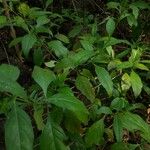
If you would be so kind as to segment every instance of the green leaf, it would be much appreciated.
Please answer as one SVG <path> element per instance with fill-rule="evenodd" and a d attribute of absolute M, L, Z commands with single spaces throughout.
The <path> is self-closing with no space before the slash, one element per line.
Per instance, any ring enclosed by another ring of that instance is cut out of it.
<path fill-rule="evenodd" d="M 37 48 L 39 49 L 35 49 L 34 52 L 33 56 L 34 64 L 40 66 L 41 66 L 41 65 L 43 62 L 43 53 L 41 48 Z"/>
<path fill-rule="evenodd" d="M 32 47 L 33 47 L 37 40 L 36 36 L 32 34 L 29 34 L 25 35 L 22 39 L 22 50 L 26 58 L 27 57 L 28 57 L 29 52 Z"/>
<path fill-rule="evenodd" d="M 46 8 L 51 4 L 53 3 L 53 0 L 46 0 Z"/>
<path fill-rule="evenodd" d="M 35 66 L 33 71 L 32 74 L 33 79 L 40 85 L 43 90 L 43 91 L 46 97 L 47 91 L 47 89 L 49 85 L 55 78 L 55 74 L 51 71 L 47 69 L 43 69 L 37 66 Z"/>
<path fill-rule="evenodd" d="M 117 9 L 117 11 L 120 5 L 120 3 L 116 2 L 109 2 L 108 4 L 107 2 L 107 7 L 110 9 Z"/>
<path fill-rule="evenodd" d="M 103 114 L 101 113 L 106 114 L 112 114 L 112 112 L 110 108 L 105 106 L 101 106 L 103 107 L 99 107 L 101 108 L 97 110 L 97 114 Z"/>
<path fill-rule="evenodd" d="M 63 94 L 65 93 L 60 93 L 56 94 L 49 98 L 48 99 L 49 102 L 55 105 L 64 109 L 66 109 L 72 111 L 80 121 L 85 122 L 87 121 L 88 113 L 88 111 L 82 101 L 78 100 L 77 98 L 70 94 L 68 93 L 70 93 L 69 90 L 67 95 L 67 93 Z"/>
<path fill-rule="evenodd" d="M 141 70 L 149 71 L 149 68 L 143 64 L 139 63 L 138 63 L 133 66 Z"/>
<path fill-rule="evenodd" d="M 111 146 L 111 150 L 129 150 L 128 146 L 126 146 L 128 145 L 122 142 L 117 142 L 119 143 L 116 143 Z M 131 149 L 130 148 L 130 150 L 131 150 Z"/>
<path fill-rule="evenodd" d="M 141 79 L 138 74 L 133 71 L 132 71 L 130 75 L 131 84 L 135 97 L 138 97 L 140 94 L 142 90 L 143 85 Z"/>
<path fill-rule="evenodd" d="M 110 37 L 112 35 L 115 29 L 115 22 L 113 18 L 109 18 L 106 24 L 106 30 Z"/>
<path fill-rule="evenodd" d="M 135 19 L 137 19 L 139 14 L 139 10 L 137 6 L 136 8 L 136 6 L 131 4 L 130 7 L 132 10 L 133 16 L 134 14 Z"/>
<path fill-rule="evenodd" d="M 120 116 L 121 115 L 117 114 L 114 116 L 113 125 L 113 127 L 117 142 L 121 142 L 122 141 L 123 133 L 123 128 Z"/>
<path fill-rule="evenodd" d="M 136 130 L 141 132 L 141 136 L 148 142 L 150 141 L 150 128 L 149 126 L 139 115 L 128 112 L 124 112 L 126 113 L 122 114 L 121 119 L 122 117 L 122 121 L 123 127 L 127 129 L 132 132 L 136 131 Z"/>
<path fill-rule="evenodd" d="M 42 130 L 44 126 L 42 115 L 43 115 L 43 106 L 41 105 L 34 105 L 34 115 L 33 115 L 37 126 L 38 130 Z"/>
<path fill-rule="evenodd" d="M 121 69 L 132 68 L 133 67 L 133 63 L 128 61 L 123 61 L 125 62 L 122 62 L 118 64 L 117 65 L 117 69 Z"/>
<path fill-rule="evenodd" d="M 113 83 L 108 71 L 107 72 L 104 68 L 97 66 L 95 67 L 96 73 L 100 82 L 107 92 L 109 96 L 111 96 L 113 91 Z"/>
<path fill-rule="evenodd" d="M 102 118 L 101 120 L 100 120 L 96 122 L 90 127 L 86 133 L 85 138 L 85 140 L 87 147 L 91 147 L 94 143 L 94 145 L 98 145 L 102 143 L 103 141 L 104 126 L 104 123 Z"/>
<path fill-rule="evenodd" d="M 49 41 L 48 45 L 51 50 L 55 52 L 54 53 L 57 55 L 55 56 L 61 57 L 62 56 L 66 56 L 68 53 L 68 49 L 63 45 L 61 41 L 55 40 L 50 42 Z"/>
<path fill-rule="evenodd" d="M 72 38 L 78 35 L 78 33 L 79 35 L 82 29 L 84 27 L 80 25 L 76 26 L 74 26 L 72 30 L 71 30 L 68 35 L 71 39 Z"/>
<path fill-rule="evenodd" d="M 81 40 L 80 42 L 83 48 L 88 51 L 93 51 L 93 46 L 89 41 L 85 40 Z"/>
<path fill-rule="evenodd" d="M 123 74 L 122 78 L 120 79 L 122 79 L 121 83 L 121 87 L 123 91 L 127 91 L 131 86 L 130 76 L 126 73 L 124 74 Z"/>
<path fill-rule="evenodd" d="M 14 81 L 16 81 L 18 79 L 20 72 L 20 71 L 17 67 L 10 65 L 6 64 L 2 64 L 1 66 L 0 64 L 0 76 L 3 76 L 8 78 Z"/>
<path fill-rule="evenodd" d="M 69 38 L 66 36 L 62 34 L 57 34 L 55 37 L 59 40 L 67 44 L 69 43 Z"/>
<path fill-rule="evenodd" d="M 4 26 L 7 22 L 7 20 L 6 16 L 0 16 L 0 28 Z"/>
<path fill-rule="evenodd" d="M 78 90 L 80 90 L 82 94 L 86 96 L 91 102 L 93 102 L 95 98 L 95 92 L 93 87 L 89 80 L 84 76 L 80 75 L 79 74 L 76 80 L 75 84 Z"/>
<path fill-rule="evenodd" d="M 126 99 L 122 98 L 115 98 L 111 103 L 111 109 L 116 109 L 114 110 L 121 111 L 123 109 L 128 107 L 129 105 L 128 101 Z"/>
<path fill-rule="evenodd" d="M 3 92 L 8 92 L 16 96 L 18 96 L 22 98 L 27 99 L 27 97 L 26 93 L 22 87 L 15 81 L 11 79 L 7 78 L 7 76 L 5 76 L 1 75 L 0 78 L 0 91 Z"/>
<path fill-rule="evenodd" d="M 5 124 L 5 135 L 6 149 L 9 150 L 33 150 L 33 142 L 34 136 L 31 121 L 29 117 L 25 111 L 24 111 L 15 104 L 14 104 L 11 111 L 9 112 L 8 117 Z"/>
<path fill-rule="evenodd" d="M 39 27 L 46 24 L 50 21 L 47 17 L 48 16 L 39 16 L 36 21 L 37 23 L 36 27 Z"/>
<path fill-rule="evenodd" d="M 58 125 L 49 117 L 43 131 L 41 136 L 40 139 L 40 150 L 67 150 L 67 149 L 63 142 L 66 138 L 66 136 L 64 132 L 60 126 Z"/>

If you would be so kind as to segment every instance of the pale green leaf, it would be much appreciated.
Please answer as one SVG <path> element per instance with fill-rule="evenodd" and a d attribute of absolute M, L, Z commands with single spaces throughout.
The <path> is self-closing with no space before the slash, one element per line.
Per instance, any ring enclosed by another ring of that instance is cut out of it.
<path fill-rule="evenodd" d="M 35 66 L 33 71 L 32 74 L 33 79 L 39 84 L 43 91 L 46 97 L 47 92 L 47 89 L 49 85 L 55 78 L 55 74 L 51 71 L 47 69 L 43 69 L 37 66 Z"/>
<path fill-rule="evenodd" d="M 57 34 L 55 37 L 59 40 L 63 42 L 68 44 L 69 42 L 69 38 L 63 34 Z"/>
<path fill-rule="evenodd" d="M 140 94 L 142 90 L 143 84 L 141 80 L 141 79 L 138 74 L 133 71 L 132 71 L 130 75 L 131 84 L 135 97 L 138 97 Z"/>
<path fill-rule="evenodd" d="M 97 76 L 100 82 L 107 92 L 109 96 L 111 96 L 113 91 L 113 84 L 110 74 L 109 76 L 109 72 L 104 69 L 104 68 L 97 66 L 95 68 Z"/>

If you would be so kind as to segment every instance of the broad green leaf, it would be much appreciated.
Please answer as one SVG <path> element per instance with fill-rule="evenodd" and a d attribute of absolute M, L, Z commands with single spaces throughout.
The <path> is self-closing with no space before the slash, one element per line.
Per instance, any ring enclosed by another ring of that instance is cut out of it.
<path fill-rule="evenodd" d="M 137 1 L 136 1 L 133 3 L 131 4 L 141 9 L 146 9 L 146 8 L 150 9 L 150 8 L 149 4 L 141 0 Z"/>
<path fill-rule="evenodd" d="M 1 66 L 0 64 L 0 76 L 3 76 L 10 79 L 11 80 L 16 81 L 18 79 L 20 72 L 20 71 L 17 67 L 10 65 L 6 64 L 2 64 Z"/>
<path fill-rule="evenodd" d="M 11 79 L 7 78 L 6 74 L 5 76 L 1 75 L 0 76 L 0 91 L 3 92 L 8 92 L 14 95 L 22 98 L 27 99 L 27 97 L 26 93 L 23 88 L 24 87 L 22 87 L 15 81 Z"/>
<path fill-rule="evenodd" d="M 110 37 L 112 35 L 115 29 L 115 25 L 116 27 L 115 22 L 113 18 L 109 18 L 106 24 L 106 30 Z"/>
<path fill-rule="evenodd" d="M 128 129 L 129 131 L 133 132 L 137 130 L 141 132 L 141 136 L 148 142 L 150 141 L 150 128 L 149 126 L 139 115 L 128 112 L 124 112 L 126 113 L 123 113 L 121 117 L 122 119 L 122 123 L 124 128 Z"/>
<path fill-rule="evenodd" d="M 18 6 L 19 13 L 20 13 L 24 16 L 30 15 L 29 14 L 30 10 L 29 6 L 25 3 L 20 3 L 19 8 Z"/>
<path fill-rule="evenodd" d="M 135 97 L 138 97 L 140 94 L 142 90 L 143 85 L 141 79 L 138 74 L 133 71 L 132 71 L 130 75 L 131 84 Z"/>
<path fill-rule="evenodd" d="M 59 40 L 63 42 L 68 44 L 69 42 L 69 38 L 63 34 L 57 34 L 55 37 Z"/>
<path fill-rule="evenodd" d="M 39 27 L 46 24 L 50 21 L 47 17 L 46 15 L 42 16 L 39 16 L 36 21 L 37 23 L 36 27 Z"/>
<path fill-rule="evenodd" d="M 92 85 L 88 79 L 89 78 L 84 77 L 86 76 L 78 75 L 78 76 L 76 80 L 75 84 L 78 90 L 80 90 L 82 94 L 86 96 L 91 102 L 93 102 L 95 98 L 95 94 L 94 89 Z"/>
<path fill-rule="evenodd" d="M 101 106 L 103 107 L 99 107 L 101 108 L 97 110 L 97 114 L 103 114 L 101 113 L 106 114 L 112 114 L 112 112 L 110 108 L 105 106 Z"/>
<path fill-rule="evenodd" d="M 27 57 L 28 57 L 29 52 L 32 47 L 33 47 L 37 40 L 36 36 L 32 34 L 29 34 L 25 35 L 22 39 L 22 50 L 26 58 Z"/>
<path fill-rule="evenodd" d="M 35 66 L 33 71 L 32 74 L 33 79 L 39 84 L 43 91 L 46 97 L 47 92 L 47 89 L 49 85 L 55 78 L 55 74 L 51 71 L 47 69 L 43 69 L 37 66 Z"/>
<path fill-rule="evenodd" d="M 80 121 L 85 122 L 87 121 L 88 113 L 88 111 L 82 101 L 78 100 L 77 98 L 73 96 L 68 93 L 69 94 L 59 93 L 52 96 L 53 97 L 48 98 L 48 101 L 53 104 L 64 109 L 66 109 L 72 111 Z"/>
<path fill-rule="evenodd" d="M 107 92 L 109 96 L 111 96 L 113 91 L 113 83 L 108 71 L 107 72 L 104 68 L 97 66 L 95 68 L 97 76 L 100 82 Z"/>
<path fill-rule="evenodd" d="M 132 10 L 133 16 L 134 14 L 135 19 L 137 19 L 139 14 L 139 10 L 137 6 L 136 8 L 136 6 L 131 4 L 130 7 Z"/>
<path fill-rule="evenodd" d="M 122 142 L 117 142 L 119 143 L 116 143 L 111 146 L 111 150 L 132 150 L 128 148 L 127 144 L 126 144 Z"/>
<path fill-rule="evenodd" d="M 68 53 L 68 49 L 63 45 L 61 41 L 55 40 L 50 42 L 49 41 L 48 45 L 51 50 L 57 55 L 55 56 L 61 57 L 62 56 L 66 56 Z"/>
<path fill-rule="evenodd" d="M 120 114 L 116 114 L 114 117 L 113 123 L 113 127 L 115 135 L 117 142 L 121 142 L 122 141 L 123 133 L 123 128 L 120 116 L 118 115 Z"/>
<path fill-rule="evenodd" d="M 49 117 L 45 126 L 43 130 L 42 134 L 40 138 L 40 150 L 67 150 L 67 149 L 63 142 L 66 138 L 66 136 L 64 132 L 61 127 L 54 122 L 53 121 L 50 117 Z"/>
<path fill-rule="evenodd" d="M 116 109 L 114 110 L 121 111 L 123 109 L 127 108 L 129 105 L 128 101 L 126 99 L 122 98 L 115 98 L 111 103 L 111 109 Z"/>
<path fill-rule="evenodd" d="M 87 147 L 91 147 L 93 145 L 98 145 L 102 143 L 103 141 L 104 126 L 104 122 L 102 118 L 101 120 L 100 120 L 96 122 L 90 127 L 89 128 L 85 135 L 85 140 Z"/>
<path fill-rule="evenodd" d="M 127 16 L 127 20 L 129 25 L 132 27 L 133 25 L 136 26 L 137 26 L 137 21 L 134 15 L 133 14 L 129 14 L 131 15 Z"/>
<path fill-rule="evenodd" d="M 11 111 L 9 112 L 8 117 L 5 124 L 5 137 L 6 149 L 9 150 L 33 150 L 33 142 L 34 136 L 31 121 L 29 117 L 25 111 L 24 111 L 15 104 L 14 104 Z"/>
<path fill-rule="evenodd" d="M 81 40 L 80 42 L 83 48 L 87 51 L 93 51 L 93 46 L 89 41 L 85 40 Z"/>

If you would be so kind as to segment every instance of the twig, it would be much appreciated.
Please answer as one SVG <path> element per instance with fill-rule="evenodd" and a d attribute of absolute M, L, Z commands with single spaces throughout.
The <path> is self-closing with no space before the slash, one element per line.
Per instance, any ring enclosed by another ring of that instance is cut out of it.
<path fill-rule="evenodd" d="M 7 0 L 2 0 L 2 3 L 5 11 L 5 15 L 10 23 L 10 33 L 12 38 L 15 39 L 16 37 L 16 32 L 11 22 L 11 18 L 9 10 L 9 7 L 7 3 Z M 17 44 L 15 47 L 16 53 L 21 62 L 22 62 L 22 61 L 21 50 L 20 52 L 19 47 Z"/>
<path fill-rule="evenodd" d="M 4 50 L 7 60 L 8 64 L 10 64 L 10 62 L 8 54 L 6 49 L 2 41 L 1 42 L 2 46 Z"/>

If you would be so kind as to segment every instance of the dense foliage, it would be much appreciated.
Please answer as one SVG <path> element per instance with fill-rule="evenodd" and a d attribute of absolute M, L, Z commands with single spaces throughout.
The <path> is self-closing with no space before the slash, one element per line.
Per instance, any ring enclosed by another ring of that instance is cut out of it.
<path fill-rule="evenodd" d="M 146 150 L 150 149 L 150 110 L 149 106 L 150 102 L 150 49 L 149 42 L 150 8 L 148 1 L 128 0 L 113 1 L 91 0 L 39 0 L 35 1 L 7 0 L 0 0 L 0 58 L 0 149 L 13 150 L 108 150 Z"/>

